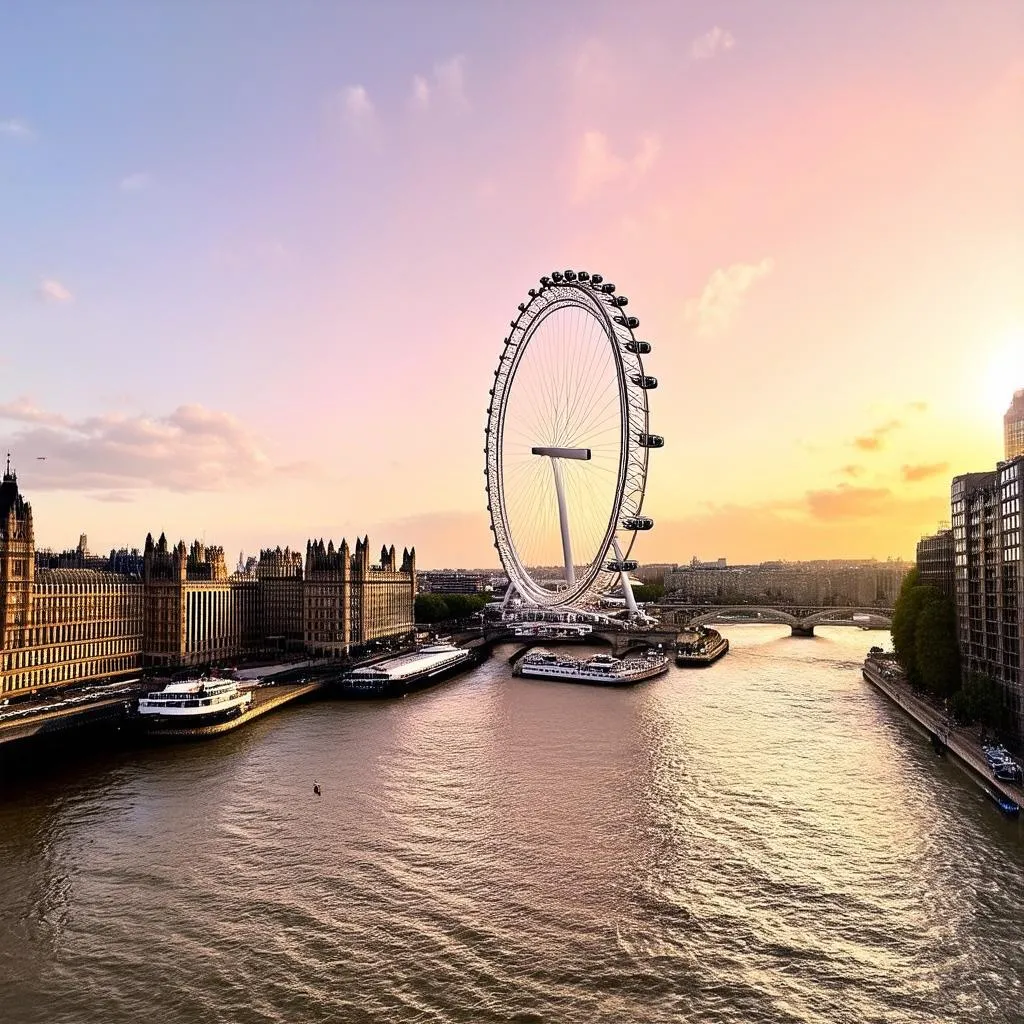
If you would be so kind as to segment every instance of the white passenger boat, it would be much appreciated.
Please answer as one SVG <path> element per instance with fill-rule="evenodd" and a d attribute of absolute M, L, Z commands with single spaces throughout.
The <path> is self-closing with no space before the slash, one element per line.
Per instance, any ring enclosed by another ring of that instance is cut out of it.
<path fill-rule="evenodd" d="M 209 679 L 193 679 L 167 685 L 163 690 L 149 693 L 139 699 L 137 712 L 152 725 L 171 724 L 181 727 L 207 724 L 213 720 L 231 717 L 245 711 L 251 706 L 253 695 L 251 690 L 241 690 L 235 680 Z"/>
<path fill-rule="evenodd" d="M 517 664 L 516 671 L 523 676 L 558 680 L 567 682 L 609 686 L 622 686 L 631 685 L 662 674 L 668 670 L 669 660 L 665 655 L 656 652 L 619 659 L 606 654 L 600 654 L 584 660 L 572 658 L 542 649 L 535 649 L 527 653 Z"/>

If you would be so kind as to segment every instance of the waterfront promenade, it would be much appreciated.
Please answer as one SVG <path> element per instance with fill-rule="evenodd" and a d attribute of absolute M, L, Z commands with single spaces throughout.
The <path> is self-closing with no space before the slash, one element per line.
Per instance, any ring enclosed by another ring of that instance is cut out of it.
<path fill-rule="evenodd" d="M 870 657 L 864 662 L 863 677 L 888 697 L 931 736 L 937 736 L 952 755 L 979 781 L 987 788 L 1013 801 L 1024 807 L 1024 787 L 995 778 L 988 766 L 974 727 L 951 727 L 943 712 L 915 694 L 909 684 L 900 677 L 890 678 L 882 673 L 879 662 Z"/>

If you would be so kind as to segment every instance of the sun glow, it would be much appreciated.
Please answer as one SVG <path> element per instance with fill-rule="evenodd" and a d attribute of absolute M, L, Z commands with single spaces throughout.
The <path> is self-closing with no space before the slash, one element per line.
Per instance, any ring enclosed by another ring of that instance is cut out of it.
<path fill-rule="evenodd" d="M 984 410 L 990 415 L 995 411 L 1001 415 L 1009 405 L 1015 391 L 1024 388 L 1024 328 L 1020 328 L 1007 335 L 994 351 L 988 363 L 979 397 Z"/>

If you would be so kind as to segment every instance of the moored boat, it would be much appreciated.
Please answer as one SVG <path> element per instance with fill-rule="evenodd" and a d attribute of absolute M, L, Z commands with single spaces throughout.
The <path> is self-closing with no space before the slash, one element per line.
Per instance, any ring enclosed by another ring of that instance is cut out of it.
<path fill-rule="evenodd" d="M 368 699 L 398 696 L 436 684 L 476 664 L 478 659 L 474 651 L 447 643 L 436 643 L 423 646 L 413 652 L 355 669 L 342 675 L 337 689 L 341 696 Z"/>
<path fill-rule="evenodd" d="M 676 664 L 681 667 L 705 667 L 712 664 L 727 653 L 729 649 L 729 641 L 717 631 L 700 626 L 687 639 L 678 641 L 676 645 L 675 658 Z"/>
<path fill-rule="evenodd" d="M 1017 817 L 1020 812 L 1020 806 L 1014 801 L 985 787 L 985 794 L 999 809 L 1002 813 L 1008 817 Z"/>
<path fill-rule="evenodd" d="M 669 664 L 668 658 L 657 652 L 620 659 L 606 654 L 599 654 L 588 659 L 576 659 L 541 649 L 535 649 L 528 652 L 516 664 L 515 673 L 522 676 L 557 680 L 565 682 L 607 686 L 628 686 L 654 677 L 667 671 Z"/>
<path fill-rule="evenodd" d="M 193 679 L 169 684 L 162 690 L 148 693 L 138 701 L 138 714 L 149 727 L 158 728 L 164 726 L 186 728 L 204 725 L 240 714 L 251 706 L 253 698 L 252 690 L 242 690 L 236 681 L 219 679 Z"/>

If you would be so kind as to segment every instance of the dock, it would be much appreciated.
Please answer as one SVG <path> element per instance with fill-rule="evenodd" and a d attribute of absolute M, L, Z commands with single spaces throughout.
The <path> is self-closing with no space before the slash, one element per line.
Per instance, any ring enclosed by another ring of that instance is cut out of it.
<path fill-rule="evenodd" d="M 165 728 L 153 729 L 146 733 L 150 738 L 184 740 L 209 738 L 232 731 L 265 714 L 315 693 L 326 685 L 322 679 L 289 685 L 285 684 L 263 688 L 254 692 L 253 706 L 241 714 L 223 721 L 201 726 L 177 728 Z"/>
<path fill-rule="evenodd" d="M 1011 801 L 1024 808 L 1024 787 L 995 778 L 986 761 L 979 745 L 968 733 L 966 729 L 948 727 L 941 713 L 913 693 L 909 685 L 902 681 L 886 679 L 872 659 L 868 658 L 863 665 L 863 677 L 902 709 L 933 741 L 937 738 L 945 749 L 981 786 Z"/>

